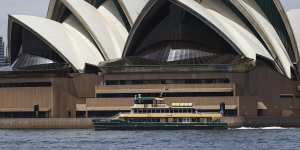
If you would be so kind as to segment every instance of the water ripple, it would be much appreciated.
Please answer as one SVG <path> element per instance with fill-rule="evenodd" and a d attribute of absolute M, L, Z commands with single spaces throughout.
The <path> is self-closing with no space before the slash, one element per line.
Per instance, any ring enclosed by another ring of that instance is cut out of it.
<path fill-rule="evenodd" d="M 124 150 L 139 149 L 156 149 L 177 150 L 188 149 L 195 150 L 202 149 L 209 150 L 218 149 L 245 150 L 260 149 L 264 150 L 275 149 L 298 149 L 300 146 L 300 129 L 284 129 L 278 128 L 252 129 L 242 128 L 240 129 L 209 131 L 104 131 L 82 130 L 0 130 L 0 149 L 3 150 L 34 150 L 38 149 L 43 150 L 78 150 L 82 149 L 97 150 L 102 149 L 113 150 L 126 149 Z"/>

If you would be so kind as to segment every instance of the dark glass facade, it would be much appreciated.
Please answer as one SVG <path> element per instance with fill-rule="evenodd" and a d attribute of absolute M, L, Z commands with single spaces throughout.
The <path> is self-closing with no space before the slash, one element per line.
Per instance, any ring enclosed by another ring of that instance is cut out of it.
<path fill-rule="evenodd" d="M 221 78 L 219 79 L 176 79 L 152 80 L 109 80 L 105 81 L 105 85 L 131 85 L 148 84 L 209 84 L 226 83 L 230 83 L 230 80 L 225 78 Z"/>
<path fill-rule="evenodd" d="M 0 83 L 0 88 L 16 87 L 50 87 L 53 85 L 49 82 L 24 82 L 22 83 Z"/>
<path fill-rule="evenodd" d="M 233 96 L 233 92 L 172 92 L 167 93 L 163 93 L 163 96 L 162 93 L 142 93 L 142 97 L 161 97 L 159 96 L 168 97 L 220 97 Z M 135 97 L 135 95 L 141 94 L 141 93 L 97 93 L 96 96 L 96 98 L 130 98 Z"/>
<path fill-rule="evenodd" d="M 225 56 L 236 56 L 237 54 L 235 50 L 218 34 L 209 26 L 189 12 L 178 6 L 168 1 L 166 1 L 157 11 L 154 16 L 150 17 L 143 22 L 140 28 L 137 32 L 143 33 L 139 39 L 135 39 L 136 43 L 127 54 L 129 56 L 138 56 L 148 60 L 163 62 L 170 62 L 188 64 L 209 64 L 209 62 L 214 63 L 223 64 L 228 62 L 220 60 L 217 63 L 212 60 Z M 225 57 L 220 59 L 226 59 Z M 209 59 L 210 61 L 204 61 Z"/>
<path fill-rule="evenodd" d="M 17 40 L 16 45 L 12 45 L 12 49 L 16 49 L 18 50 L 13 50 L 13 59 L 15 55 L 16 56 L 17 56 L 15 60 L 13 60 L 12 68 L 15 69 L 27 69 L 31 70 L 32 69 L 36 70 L 36 69 L 40 70 L 59 69 L 67 67 L 67 65 L 63 59 L 46 43 L 41 39 L 35 35 L 30 31 L 26 29 L 21 27 L 20 25 L 14 24 L 16 30 L 17 28 L 18 32 L 18 35 L 13 35 L 12 40 Z M 19 39 L 14 39 L 15 37 Z"/>

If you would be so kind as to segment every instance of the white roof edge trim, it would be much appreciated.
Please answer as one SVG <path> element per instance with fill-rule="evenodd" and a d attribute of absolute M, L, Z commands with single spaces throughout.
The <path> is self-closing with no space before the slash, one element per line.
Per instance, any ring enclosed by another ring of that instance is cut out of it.
<path fill-rule="evenodd" d="M 134 23 L 143 9 L 149 1 L 150 0 L 135 0 L 137 1 L 133 0 L 118 0 L 118 1 L 126 15 L 132 27 Z"/>
<path fill-rule="evenodd" d="M 66 32 L 66 31 L 65 27 L 61 24 L 57 22 L 44 18 L 32 16 L 20 15 L 15 15 L 11 17 L 16 20 L 21 23 L 20 25 L 27 29 L 30 29 L 33 34 L 34 34 L 43 40 L 48 46 L 52 47 L 54 51 L 58 54 L 76 70 L 80 72 L 84 70 L 85 64 L 85 63 L 81 61 L 80 54 L 76 53 L 74 53 L 74 46 L 73 46 L 69 36 Z M 12 21 L 14 20 L 9 20 Z"/>
<path fill-rule="evenodd" d="M 48 19 L 52 18 L 53 13 L 57 0 L 50 0 L 48 7 L 47 14 L 47 18 L 50 18 Z"/>

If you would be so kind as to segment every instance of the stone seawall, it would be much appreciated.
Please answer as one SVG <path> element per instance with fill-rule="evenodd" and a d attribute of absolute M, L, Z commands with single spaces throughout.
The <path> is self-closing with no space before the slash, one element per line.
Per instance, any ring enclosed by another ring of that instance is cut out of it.
<path fill-rule="evenodd" d="M 226 117 L 222 118 L 222 121 L 227 123 L 230 128 L 235 128 L 242 127 L 244 125 L 245 119 L 244 117 Z"/>
<path fill-rule="evenodd" d="M 281 127 L 300 127 L 300 118 L 298 117 L 225 117 L 221 120 L 224 122 L 228 123 L 228 124 L 230 128 L 247 127 L 270 127 L 274 126 Z"/>
<path fill-rule="evenodd" d="M 92 129 L 93 127 L 92 123 L 92 119 L 88 118 L 27 118 L 21 119 L 0 119 L 0 129 Z"/>
<path fill-rule="evenodd" d="M 298 117 L 245 117 L 244 120 L 243 126 L 254 127 L 268 127 L 272 126 L 285 127 L 300 127 L 300 118 Z"/>

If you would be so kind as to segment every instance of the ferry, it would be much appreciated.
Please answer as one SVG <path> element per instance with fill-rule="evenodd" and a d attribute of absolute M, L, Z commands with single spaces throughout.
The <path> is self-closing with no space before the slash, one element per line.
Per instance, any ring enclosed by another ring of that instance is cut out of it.
<path fill-rule="evenodd" d="M 140 95 L 134 97 L 134 104 L 131 108 L 131 112 L 127 113 L 121 113 L 117 115 L 111 119 L 107 120 L 101 119 L 94 119 L 93 123 L 95 130 L 195 130 L 218 129 L 227 129 L 228 127 L 227 123 L 221 122 L 221 118 L 223 117 L 222 113 L 214 112 L 207 113 L 199 112 L 193 108 L 193 103 L 172 103 L 170 106 L 165 103 L 163 98 L 143 97 Z"/>

